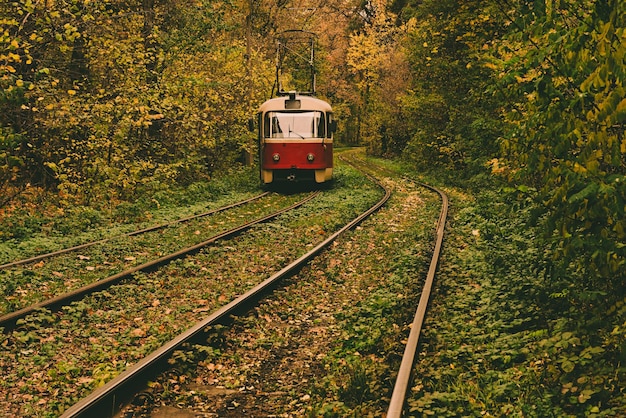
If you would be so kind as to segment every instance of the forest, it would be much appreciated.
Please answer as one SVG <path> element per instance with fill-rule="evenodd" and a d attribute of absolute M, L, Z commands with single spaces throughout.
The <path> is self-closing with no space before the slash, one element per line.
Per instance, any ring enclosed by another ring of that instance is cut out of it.
<path fill-rule="evenodd" d="M 256 144 L 246 125 L 260 103 L 274 94 L 276 38 L 283 30 L 304 30 L 317 33 L 317 94 L 332 103 L 339 123 L 336 141 L 343 146 L 365 146 L 369 155 L 397 159 L 445 183 L 473 190 L 494 189 L 513 212 L 524 208 L 528 227 L 543 231 L 533 244 L 535 275 L 543 281 L 549 305 L 592 329 L 605 313 L 626 315 L 626 90 L 626 3 L 620 0 L 266 0 L 11 0 L 0 3 L 0 194 L 1 240 L 17 239 L 27 228 L 28 217 L 43 200 L 50 214 L 75 206 L 114 206 L 138 196 L 207 180 L 234 166 L 249 164 L 256 154 Z M 608 365 L 626 362 L 626 322 L 620 322 L 604 334 L 590 337 L 589 347 L 601 346 Z M 582 355 L 571 362 L 584 365 Z"/>

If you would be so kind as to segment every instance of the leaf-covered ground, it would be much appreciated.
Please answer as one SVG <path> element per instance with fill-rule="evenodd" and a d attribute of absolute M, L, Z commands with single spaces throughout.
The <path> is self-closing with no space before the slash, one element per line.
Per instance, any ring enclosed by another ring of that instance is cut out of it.
<path fill-rule="evenodd" d="M 507 416 L 542 417 L 625 416 L 626 302 L 623 295 L 588 294 L 585 301 L 568 293 L 568 277 L 551 277 L 548 249 L 541 246 L 524 196 L 489 190 L 477 192 L 447 188 L 452 206 L 440 265 L 408 403 L 409 416 Z M 234 328 L 216 328 L 206 344 L 186 348 L 174 355 L 175 371 L 151 384 L 155 394 L 152 417 L 325 416 L 381 416 L 386 408 L 408 328 L 421 288 L 439 206 L 437 198 L 407 181 L 389 178 L 384 181 L 394 189 L 394 196 L 383 209 L 345 236 L 253 312 L 235 322 Z M 0 416 L 56 416 L 64 408 L 191 323 L 261 279 L 290 258 L 340 224 L 344 212 L 357 212 L 380 193 L 346 166 L 338 171 L 337 185 L 302 214 L 292 214 L 225 247 L 216 248 L 191 261 L 175 262 L 161 274 L 139 275 L 136 281 L 64 310 L 59 317 L 44 312 L 35 316 L 19 331 L 1 338 Z M 209 276 L 219 286 L 206 287 Z M 50 327 L 60 321 L 63 328 Z M 256 250 L 243 254 L 243 248 Z"/>
<path fill-rule="evenodd" d="M 254 285 L 299 256 L 376 201 L 382 192 L 352 169 L 338 169 L 336 187 L 303 206 L 230 241 L 207 248 L 196 256 L 174 262 L 154 273 L 136 274 L 132 280 L 85 298 L 55 313 L 44 311 L 31 315 L 13 332 L 0 335 L 0 370 L 4 378 L 0 384 L 0 415 L 15 416 L 54 416 L 159 346 Z"/>
<path fill-rule="evenodd" d="M 626 417 L 625 369 L 626 299 L 618 294 L 603 297 L 592 292 L 585 301 L 567 293 L 567 277 L 552 277 L 550 251 L 541 244 L 541 232 L 532 221 L 532 205 L 523 193 L 488 188 L 477 192 L 447 188 L 452 205 L 443 252 L 407 405 L 408 416 L 485 417 Z M 384 413 L 403 344 L 407 312 L 414 310 L 424 262 L 419 243 L 429 243 L 425 219 L 431 219 L 435 204 L 424 205 L 424 197 L 395 184 L 395 197 L 383 211 L 345 238 L 268 303 L 237 323 L 237 329 L 220 335 L 218 349 L 206 357 L 190 377 L 173 379 L 157 413 L 191 412 L 201 416 L 308 416 L 313 417 L 380 416 Z"/>
<path fill-rule="evenodd" d="M 234 328 L 216 334 L 213 344 L 202 348 L 200 355 L 203 359 L 192 372 L 157 385 L 162 392 L 156 403 L 162 404 L 153 414 L 171 414 L 178 409 L 195 416 L 360 416 L 380 416 L 385 410 L 400 356 L 407 323 L 419 294 L 432 243 L 432 237 L 439 207 L 437 196 L 405 181 L 388 179 L 385 183 L 395 191 L 387 206 L 356 229 L 342 237 L 327 251 L 251 314 L 236 321 Z"/>
<path fill-rule="evenodd" d="M 429 318 L 415 370 L 415 380 L 409 402 L 410 416 L 455 417 L 459 416 L 482 417 L 607 417 L 626 416 L 625 351 L 624 325 L 626 321 L 623 296 L 617 296 L 618 303 L 606 303 L 594 298 L 584 301 L 554 289 L 571 279 L 567 277 L 555 277 L 550 269 L 550 253 L 541 243 L 541 232 L 531 221 L 531 208 L 522 196 L 508 195 L 503 191 L 486 191 L 470 194 L 456 190 L 450 196 L 454 204 L 439 270 L 436 289 L 429 312 Z"/>
<path fill-rule="evenodd" d="M 0 295 L 6 296 L 0 301 L 0 314 L 5 314 L 86 285 L 183 249 L 200 243 L 217 234 L 238 226 L 247 221 L 260 218 L 303 199 L 303 194 L 286 195 L 273 194 L 245 205 L 205 217 L 201 217 L 146 233 L 130 236 L 118 236 L 110 235 L 111 240 L 93 246 L 36 262 L 0 270 Z M 208 212 L 204 208 L 201 213 Z"/>

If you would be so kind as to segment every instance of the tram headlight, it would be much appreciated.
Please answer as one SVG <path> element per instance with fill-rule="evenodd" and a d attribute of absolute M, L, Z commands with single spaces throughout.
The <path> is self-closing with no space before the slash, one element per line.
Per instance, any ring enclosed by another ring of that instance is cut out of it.
<path fill-rule="evenodd" d="M 315 158 L 315 155 L 313 153 L 309 153 L 307 156 L 307 161 L 309 162 L 313 162 Z"/>
<path fill-rule="evenodd" d="M 274 162 L 278 162 L 280 159 L 280 155 L 278 153 L 274 153 L 272 157 L 272 159 Z"/>

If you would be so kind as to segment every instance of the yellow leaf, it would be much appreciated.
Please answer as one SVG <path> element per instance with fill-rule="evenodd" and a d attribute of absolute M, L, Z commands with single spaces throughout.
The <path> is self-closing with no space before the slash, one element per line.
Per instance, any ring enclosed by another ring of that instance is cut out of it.
<path fill-rule="evenodd" d="M 67 90 L 68 95 L 72 96 L 76 94 L 76 90 L 70 89 L 71 90 Z"/>
<path fill-rule="evenodd" d="M 586 168 L 581 165 L 577 162 L 574 164 L 573 171 L 576 173 L 584 173 L 588 170 Z"/>
<path fill-rule="evenodd" d="M 619 102 L 613 115 L 612 122 L 615 123 L 623 123 L 626 119 L 626 97 Z"/>

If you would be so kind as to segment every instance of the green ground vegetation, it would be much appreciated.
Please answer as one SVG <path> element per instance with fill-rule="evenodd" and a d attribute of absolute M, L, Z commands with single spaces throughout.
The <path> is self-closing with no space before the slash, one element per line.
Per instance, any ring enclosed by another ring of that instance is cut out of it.
<path fill-rule="evenodd" d="M 518 416 L 535 417 L 620 416 L 626 407 L 624 358 L 626 344 L 624 295 L 599 292 L 578 293 L 574 283 L 578 280 L 573 273 L 554 278 L 554 255 L 549 247 L 541 245 L 542 228 L 533 223 L 532 200 L 527 193 L 490 188 L 472 194 L 459 189 L 449 189 L 453 207 L 434 294 L 417 366 L 409 406 L 412 416 Z"/>

